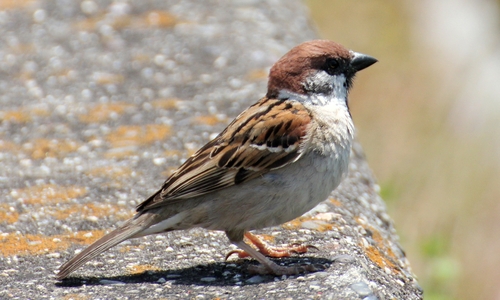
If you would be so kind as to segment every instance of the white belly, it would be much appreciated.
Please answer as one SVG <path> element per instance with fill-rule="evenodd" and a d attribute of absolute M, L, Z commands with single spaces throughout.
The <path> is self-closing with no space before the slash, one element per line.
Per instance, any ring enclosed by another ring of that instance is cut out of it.
<path fill-rule="evenodd" d="M 298 162 L 280 169 L 271 172 L 244 184 L 232 187 L 226 190 L 213 194 L 210 200 L 206 200 L 196 208 L 197 214 L 206 216 L 197 225 L 205 228 L 217 230 L 229 230 L 240 229 L 245 231 L 279 225 L 298 217 L 310 210 L 325 199 L 340 183 L 347 171 L 349 151 L 335 156 L 325 156 L 314 153 L 301 158 Z"/>

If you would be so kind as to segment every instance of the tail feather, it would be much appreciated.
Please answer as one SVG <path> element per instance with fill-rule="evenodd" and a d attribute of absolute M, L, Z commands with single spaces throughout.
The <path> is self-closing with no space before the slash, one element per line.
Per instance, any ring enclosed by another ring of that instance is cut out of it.
<path fill-rule="evenodd" d="M 85 263 L 89 261 L 98 255 L 116 245 L 136 235 L 141 232 L 146 228 L 149 227 L 149 222 L 144 222 L 147 220 L 138 220 L 145 215 L 142 215 L 127 222 L 127 223 L 101 238 L 88 247 L 61 266 L 56 277 L 57 280 L 62 280 Z"/>

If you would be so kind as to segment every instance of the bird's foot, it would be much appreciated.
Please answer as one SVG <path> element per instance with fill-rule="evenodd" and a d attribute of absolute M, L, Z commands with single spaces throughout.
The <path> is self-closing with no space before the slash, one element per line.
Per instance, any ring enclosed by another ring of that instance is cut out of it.
<path fill-rule="evenodd" d="M 287 246 L 281 247 L 273 246 L 267 243 L 263 240 L 257 236 L 249 232 L 245 232 L 245 238 L 253 244 L 259 251 L 259 252 L 268 257 L 279 258 L 285 257 L 289 257 L 293 254 L 300 254 L 307 253 L 309 249 L 313 249 L 318 250 L 318 248 L 314 246 L 310 245 L 303 245 L 295 243 Z M 231 251 L 227 254 L 225 259 L 227 260 L 232 254 L 237 254 L 239 259 L 252 256 L 243 250 L 237 249 Z"/>
<path fill-rule="evenodd" d="M 253 257 L 261 263 L 260 265 L 253 265 L 249 266 L 248 271 L 253 274 L 270 275 L 280 276 L 285 275 L 294 275 L 325 270 L 328 266 L 320 264 L 313 264 L 289 266 L 281 266 L 272 261 L 261 252 L 258 251 L 253 247 L 249 245 L 242 240 L 233 243 L 241 249 L 240 251 L 231 251 L 226 258 L 230 256 L 231 254 L 236 253 L 241 257 L 240 255 Z M 270 247 L 252 234 L 246 232 L 245 237 L 253 243 L 257 248 L 262 249 L 262 245 L 266 245 L 265 249 Z M 303 251 L 302 253 L 306 252 L 310 248 L 314 248 L 316 247 L 292 245 L 294 249 Z M 284 251 L 276 251 L 280 256 L 278 257 L 288 256 L 292 253 L 288 249 Z M 273 251 L 266 251 L 269 252 Z"/>

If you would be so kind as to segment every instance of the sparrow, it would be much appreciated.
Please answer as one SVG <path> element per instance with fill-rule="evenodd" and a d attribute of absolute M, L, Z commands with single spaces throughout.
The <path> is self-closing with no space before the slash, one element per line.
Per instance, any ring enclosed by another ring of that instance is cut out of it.
<path fill-rule="evenodd" d="M 262 274 L 287 275 L 318 270 L 313 266 L 279 266 L 265 255 L 285 256 L 294 252 L 305 252 L 304 246 L 292 245 L 289 250 L 278 248 L 274 251 L 249 231 L 279 225 L 300 216 L 325 200 L 346 175 L 354 132 L 354 127 L 348 105 L 348 92 L 352 86 L 355 73 L 377 62 L 376 58 L 349 50 L 337 43 L 326 40 L 313 40 L 301 44 L 293 48 L 276 62 L 270 70 L 267 93 L 264 97 L 241 113 L 215 138 L 209 142 L 184 162 L 164 183 L 158 191 L 137 206 L 135 216 L 85 249 L 60 267 L 57 279 L 62 280 L 78 268 L 101 253 L 128 239 L 196 227 L 224 231 L 230 242 L 237 246 L 239 257 L 251 256 L 261 264 L 249 266 L 251 272 Z M 259 250 L 244 241 L 244 237 Z"/>

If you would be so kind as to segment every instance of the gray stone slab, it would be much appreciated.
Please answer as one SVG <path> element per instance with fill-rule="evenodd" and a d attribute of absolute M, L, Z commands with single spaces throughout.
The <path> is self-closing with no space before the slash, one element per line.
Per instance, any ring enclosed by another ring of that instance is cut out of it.
<path fill-rule="evenodd" d="M 279 227 L 259 231 L 280 244 L 297 242 L 315 245 L 320 250 L 280 260 L 282 264 L 309 263 L 329 264 L 329 268 L 322 272 L 289 277 L 255 276 L 245 272 L 250 260 L 223 259 L 232 248 L 223 233 L 196 229 L 127 241 L 87 264 L 61 284 L 52 278 L 60 265 L 77 251 L 133 214 L 134 206 L 157 189 L 173 169 L 227 125 L 238 113 L 264 95 L 268 68 L 286 51 L 300 42 L 316 38 L 304 5 L 299 1 L 169 1 L 59 1 L 23 1 L 0 14 L 0 298 L 25 299 L 43 298 L 108 299 L 186 299 L 273 299 L 360 299 L 367 296 L 371 299 L 421 299 L 422 292 L 399 245 L 396 233 L 359 144 L 354 145 L 349 177 L 331 197 L 302 218 Z"/>

